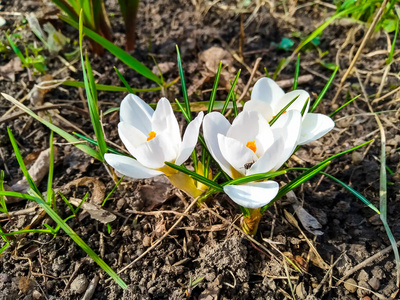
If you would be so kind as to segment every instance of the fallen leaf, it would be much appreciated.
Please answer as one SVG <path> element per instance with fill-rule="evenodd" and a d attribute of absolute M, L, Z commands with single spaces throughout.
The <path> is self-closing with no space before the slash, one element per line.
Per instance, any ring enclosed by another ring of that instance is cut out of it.
<path fill-rule="evenodd" d="M 67 194 L 72 186 L 87 186 L 91 191 L 91 195 L 90 199 L 91 203 L 95 204 L 96 205 L 101 205 L 105 197 L 105 193 L 106 189 L 104 183 L 103 183 L 99 180 L 93 177 L 83 177 L 72 181 L 65 185 L 62 189 L 63 194 Z"/>
<path fill-rule="evenodd" d="M 36 160 L 33 164 L 29 169 L 28 172 L 36 185 L 39 185 L 43 178 L 48 174 L 50 162 L 50 148 L 41 152 Z M 19 192 L 24 193 L 29 189 L 29 185 L 25 177 L 24 177 L 11 187 L 15 192 Z M 54 157 L 58 156 L 57 155 L 57 147 L 54 147 Z"/>
<path fill-rule="evenodd" d="M 205 65 L 209 71 L 215 74 L 218 70 L 219 64 L 222 60 L 222 64 L 225 65 L 229 66 L 233 64 L 233 59 L 231 54 L 227 51 L 219 47 L 215 46 L 214 46 L 202 52 L 201 52 L 199 57 L 204 63 L 205 61 Z"/>
<path fill-rule="evenodd" d="M 175 67 L 175 63 L 173 62 L 163 62 L 158 64 L 158 68 L 157 66 L 155 66 L 152 68 L 152 72 L 158 76 L 160 76 L 160 70 L 163 75 L 169 72 Z"/>
<path fill-rule="evenodd" d="M 169 199 L 168 193 L 171 189 L 171 185 L 161 182 L 152 182 L 151 185 L 144 185 L 140 186 L 138 190 L 139 194 L 143 200 L 145 207 L 144 206 L 144 211 L 151 211 L 155 208 L 159 206 Z"/>
<path fill-rule="evenodd" d="M 15 81 L 15 74 L 23 70 L 20 59 L 17 57 L 12 58 L 7 64 L 0 66 L 0 75 L 1 75 L 9 79 L 13 82 Z"/>
<path fill-rule="evenodd" d="M 105 224 L 112 222 L 116 219 L 116 216 L 112 213 L 104 209 L 99 205 L 92 204 L 85 201 L 80 208 L 84 209 L 82 213 L 88 212 L 91 218 Z M 80 199 L 72 198 L 68 198 L 69 202 L 75 206 L 79 206 L 82 200 Z"/>

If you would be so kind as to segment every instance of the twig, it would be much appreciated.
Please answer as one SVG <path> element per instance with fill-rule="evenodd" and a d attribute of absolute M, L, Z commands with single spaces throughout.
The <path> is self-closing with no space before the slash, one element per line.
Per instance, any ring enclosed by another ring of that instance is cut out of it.
<path fill-rule="evenodd" d="M 377 23 L 380 19 L 388 2 L 388 0 L 384 0 L 381 5 L 375 17 L 363 39 L 360 46 L 357 51 L 344 75 L 343 76 L 341 80 L 336 94 L 331 103 L 333 105 L 335 104 L 337 99 L 348 76 L 352 70 L 360 55 L 362 51 L 374 30 Z"/>
<path fill-rule="evenodd" d="M 13 216 L 18 216 L 23 215 L 30 214 L 34 212 L 40 208 L 37 205 L 36 207 L 32 207 L 16 211 L 12 211 L 8 213 L 8 215 L 4 213 L 0 214 L 0 218 L 7 218 L 8 216 L 12 217 Z"/>
<path fill-rule="evenodd" d="M 236 102 L 239 103 L 244 98 L 248 91 L 252 82 L 254 76 L 256 72 L 260 62 L 261 62 L 261 57 L 260 57 L 256 59 L 254 66 L 249 79 L 246 86 L 245 87 L 241 95 L 237 100 Z"/>

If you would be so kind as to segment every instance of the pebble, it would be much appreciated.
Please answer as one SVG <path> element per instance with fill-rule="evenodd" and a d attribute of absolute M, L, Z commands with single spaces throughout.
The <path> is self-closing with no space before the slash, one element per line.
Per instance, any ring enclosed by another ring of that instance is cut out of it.
<path fill-rule="evenodd" d="M 144 247 L 148 247 L 151 246 L 151 237 L 146 235 L 143 239 L 142 242 L 142 243 Z"/>
<path fill-rule="evenodd" d="M 357 290 L 357 283 L 354 279 L 350 278 L 351 279 L 347 279 L 344 283 L 344 287 L 351 293 L 355 293 Z"/>
<path fill-rule="evenodd" d="M 71 284 L 70 288 L 71 290 L 72 291 L 78 294 L 81 294 L 86 291 L 89 282 L 84 274 L 79 274 L 73 281 Z"/>
<path fill-rule="evenodd" d="M 3 17 L 0 17 L 0 26 L 4 26 L 7 22 L 6 21 Z"/>
<path fill-rule="evenodd" d="M 362 281 L 367 282 L 369 280 L 369 276 L 367 272 L 365 270 L 361 270 L 357 278 L 357 279 L 359 282 Z"/>
<path fill-rule="evenodd" d="M 372 277 L 368 282 L 368 283 L 371 287 L 372 289 L 376 291 L 379 290 L 380 286 L 380 282 L 379 279 L 375 278 L 377 277 Z"/>
<path fill-rule="evenodd" d="M 42 295 L 39 291 L 35 290 L 34 290 L 32 294 L 32 298 L 36 300 L 38 300 L 42 298 Z"/>
<path fill-rule="evenodd" d="M 384 278 L 384 273 L 381 267 L 377 266 L 375 266 L 371 272 L 373 276 L 380 280 Z"/>

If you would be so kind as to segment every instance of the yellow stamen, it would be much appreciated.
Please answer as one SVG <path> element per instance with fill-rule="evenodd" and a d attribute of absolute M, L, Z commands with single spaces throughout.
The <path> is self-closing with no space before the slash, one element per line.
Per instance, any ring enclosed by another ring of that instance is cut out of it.
<path fill-rule="evenodd" d="M 246 147 L 247 147 L 255 153 L 257 150 L 256 143 L 255 145 L 255 140 L 253 141 L 247 142 Z"/>
<path fill-rule="evenodd" d="M 152 131 L 150 132 L 149 132 L 148 136 L 147 141 L 149 141 L 156 137 L 156 132 Z"/>

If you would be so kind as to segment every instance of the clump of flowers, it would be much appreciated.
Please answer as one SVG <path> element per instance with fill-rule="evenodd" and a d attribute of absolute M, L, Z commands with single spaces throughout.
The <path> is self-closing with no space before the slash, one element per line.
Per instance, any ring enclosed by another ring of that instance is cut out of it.
<path fill-rule="evenodd" d="M 243 229 L 250 234 L 255 234 L 260 220 L 266 207 L 276 198 L 280 190 L 278 182 L 272 180 L 275 176 L 285 173 L 281 168 L 299 146 L 320 138 L 334 127 L 334 123 L 329 116 L 309 112 L 310 95 L 305 90 L 296 90 L 286 93 L 270 78 L 262 78 L 255 84 L 250 101 L 245 103 L 243 111 L 237 114 L 232 123 L 220 112 L 211 111 L 203 118 L 203 112 L 199 113 L 196 118 L 189 123 L 182 139 L 178 124 L 169 101 L 165 97 L 160 100 L 155 111 L 137 96 L 130 94 L 122 101 L 120 111 L 119 136 L 132 157 L 114 154 L 105 154 L 105 160 L 120 173 L 133 178 L 147 178 L 165 174 L 173 185 L 194 197 L 204 194 L 208 195 L 218 192 L 224 192 L 242 209 L 244 216 L 242 221 Z M 203 133 L 201 137 L 203 148 L 201 159 L 193 152 L 198 141 L 201 122 L 203 121 Z M 190 171 L 182 165 L 193 153 L 195 171 Z M 211 157 L 216 163 L 216 167 L 220 169 L 213 181 L 210 166 Z M 227 180 L 219 184 L 221 173 Z"/>

